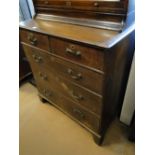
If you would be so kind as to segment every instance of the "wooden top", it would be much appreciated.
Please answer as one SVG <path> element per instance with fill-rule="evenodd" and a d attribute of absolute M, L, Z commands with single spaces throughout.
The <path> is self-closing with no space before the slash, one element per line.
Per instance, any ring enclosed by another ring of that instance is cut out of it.
<path fill-rule="evenodd" d="M 114 31 L 101 29 L 88 27 L 64 23 L 52 21 L 48 21 L 36 19 L 32 19 L 34 20 L 23 21 L 25 22 L 20 22 L 20 27 L 23 28 L 46 34 L 57 37 L 69 39 L 75 41 L 82 42 L 88 44 L 97 46 L 101 47 L 105 47 L 106 46 L 105 43 L 110 40 L 118 34 L 118 32 Z"/>

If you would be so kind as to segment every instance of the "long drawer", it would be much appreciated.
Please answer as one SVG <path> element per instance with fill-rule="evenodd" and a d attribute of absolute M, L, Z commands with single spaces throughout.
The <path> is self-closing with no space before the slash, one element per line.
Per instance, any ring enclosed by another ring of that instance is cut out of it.
<path fill-rule="evenodd" d="M 38 49 L 32 48 L 28 46 L 24 46 L 25 50 L 29 51 L 31 54 L 31 55 L 30 59 L 34 59 L 37 64 L 38 62 L 38 65 L 48 69 L 48 70 L 53 72 L 55 75 L 64 77 L 65 78 L 77 84 L 81 85 L 86 88 L 90 89 L 90 90 L 102 95 L 103 91 L 102 89 L 104 84 L 104 74 L 101 74 L 79 66 L 69 62 L 46 53 L 43 51 Z M 41 61 L 37 62 L 37 58 L 41 59 L 39 60 Z M 95 80 L 95 84 L 94 82 Z"/>
<path fill-rule="evenodd" d="M 103 93 L 104 77 L 104 73 L 102 74 L 84 68 L 69 62 L 62 59 L 55 57 L 57 56 L 53 56 L 50 58 L 53 71 L 55 74 L 59 74 L 66 78 L 72 82 L 73 82 L 89 89 L 97 93 L 102 95 Z M 94 82 L 95 80 L 95 84 Z"/>
<path fill-rule="evenodd" d="M 30 61 L 31 66 L 34 74 L 34 76 L 37 82 L 39 83 L 43 81 L 46 84 L 51 85 L 49 86 L 55 90 L 55 91 L 59 92 L 71 100 L 93 112 L 99 116 L 101 115 L 102 103 L 102 97 L 99 95 L 89 91 L 88 90 L 83 88 L 78 85 L 76 85 L 63 78 L 61 77 L 63 76 L 56 76 L 54 72 L 47 70 L 49 69 L 41 65 L 43 63 L 47 63 L 41 58 L 40 62 L 35 60 L 34 55 L 35 53 L 35 57 L 39 57 L 36 49 L 34 54 L 33 50 L 31 47 L 23 45 L 27 56 Z"/>
<path fill-rule="evenodd" d="M 92 114 L 88 111 L 83 108 L 72 101 L 68 99 L 54 90 L 50 85 L 39 82 L 41 83 L 36 83 L 38 84 L 38 88 L 39 92 L 54 104 L 61 108 L 62 110 L 66 112 L 75 119 L 79 121 L 86 126 L 96 132 L 99 132 L 100 120 L 99 118 Z"/>
<path fill-rule="evenodd" d="M 58 0 L 34 0 L 34 3 L 36 7 L 45 7 L 49 8 L 48 7 L 52 8 L 71 9 L 82 10 L 87 11 L 85 10 L 99 11 L 103 11 L 101 12 L 105 11 L 114 12 L 114 10 L 120 12 L 118 13 L 122 13 L 124 11 L 125 7 L 123 2 L 119 2 L 119 4 L 116 0 L 116 2 L 111 2 L 100 0 L 95 1 L 89 0 L 78 1 L 72 0 L 60 0 L 62 1 Z"/>

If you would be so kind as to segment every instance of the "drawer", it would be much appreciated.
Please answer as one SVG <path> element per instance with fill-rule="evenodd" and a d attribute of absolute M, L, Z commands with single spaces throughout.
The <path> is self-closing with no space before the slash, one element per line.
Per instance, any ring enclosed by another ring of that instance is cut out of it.
<path fill-rule="evenodd" d="M 21 29 L 20 32 L 20 37 L 21 41 L 34 46 L 48 51 L 49 49 L 49 45 L 48 36 L 41 34 L 26 30 Z"/>
<path fill-rule="evenodd" d="M 103 63 L 104 58 L 103 51 L 100 51 L 96 49 L 85 46 L 83 46 L 79 44 L 72 43 L 61 39 L 53 38 L 51 36 L 50 40 L 50 44 L 51 52 L 54 54 L 64 58 L 70 61 L 75 62 L 82 65 L 97 69 L 98 70 L 102 70 L 103 72 Z"/>
<path fill-rule="evenodd" d="M 52 71 L 55 75 L 64 77 L 72 82 L 73 82 L 86 88 L 90 89 L 90 90 L 102 95 L 103 94 L 103 90 L 102 90 L 104 82 L 104 78 L 103 74 L 98 73 L 85 68 L 79 66 L 72 63 L 56 57 L 46 53 L 41 50 L 33 48 L 33 49 L 27 46 L 24 48 L 29 51 L 30 51 L 31 55 L 38 57 L 43 61 L 37 64 L 45 68 L 46 68 L 50 71 Z M 30 59 L 34 59 L 36 59 L 31 57 Z M 31 60 L 33 61 L 35 60 Z M 95 84 L 94 82 L 95 80 Z"/>
<path fill-rule="evenodd" d="M 48 53 L 45 58 L 44 60 L 37 51 L 37 50 L 28 46 L 24 45 L 24 48 L 26 55 L 28 58 L 30 62 L 31 67 L 36 81 L 40 82 L 44 82 L 46 84 L 51 85 L 49 86 L 55 90 L 55 91 L 59 92 L 71 100 L 82 106 L 86 108 L 90 111 L 95 113 L 98 115 L 102 114 L 101 113 L 102 107 L 102 99 L 101 95 L 99 95 L 88 90 L 80 86 L 73 83 L 59 75 L 58 77 L 57 74 L 48 68 L 50 66 L 42 65 L 49 61 L 48 56 L 49 58 Z M 53 67 L 52 64 L 51 67 Z M 95 80 L 94 83 L 96 82 Z M 35 54 L 35 58 L 34 56 Z"/>
<path fill-rule="evenodd" d="M 34 5 L 37 7 L 50 7 L 63 9 L 67 8 L 68 9 L 73 9 L 86 11 L 90 10 L 91 11 L 113 11 L 113 9 L 117 9 L 118 12 L 118 10 L 122 11 L 125 6 L 126 5 L 122 2 L 104 2 L 103 0 L 99 1 L 92 1 L 88 0 L 82 1 L 68 0 L 70 1 L 66 0 L 60 0 L 62 1 L 56 0 L 34 0 Z"/>
<path fill-rule="evenodd" d="M 38 83 L 38 88 L 40 93 L 46 98 L 51 101 L 54 105 L 58 106 L 61 110 L 67 113 L 72 117 L 89 128 L 96 132 L 99 132 L 100 120 L 99 118 L 92 114 L 91 113 L 80 106 L 68 99 L 62 95 L 54 91 L 56 90 L 54 89 L 48 85 L 46 85 L 42 83 Z"/>
<path fill-rule="evenodd" d="M 58 75 L 60 75 L 65 78 L 66 78 L 72 82 L 73 82 L 86 88 L 90 89 L 90 90 L 102 95 L 103 94 L 103 90 L 104 79 L 104 75 L 90 70 L 79 66 L 70 62 L 64 60 L 56 57 L 55 56 L 51 56 L 50 59 L 51 60 L 50 65 L 53 67 L 50 67 L 50 70 L 53 70 L 54 73 Z M 95 84 L 94 82 L 95 80 Z"/>

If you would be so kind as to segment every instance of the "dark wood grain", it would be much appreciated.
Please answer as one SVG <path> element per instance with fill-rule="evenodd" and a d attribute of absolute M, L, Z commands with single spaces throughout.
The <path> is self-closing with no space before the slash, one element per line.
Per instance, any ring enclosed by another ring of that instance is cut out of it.
<path fill-rule="evenodd" d="M 51 37 L 50 40 L 50 44 L 51 52 L 59 56 L 66 58 L 66 59 L 74 61 L 80 63 L 78 64 L 83 64 L 87 66 L 93 67 L 99 70 L 104 70 L 104 53 L 101 51 L 94 49 L 91 48 L 86 46 L 81 46 L 81 45 L 70 42 L 67 42 L 67 41 Z M 79 55 L 77 54 L 79 51 Z"/>
<path fill-rule="evenodd" d="M 72 101 L 68 99 L 59 93 L 55 92 L 55 90 L 50 87 L 49 86 L 49 85 L 42 84 L 40 83 L 38 87 L 40 93 L 52 102 L 52 103 L 57 105 L 58 106 L 70 115 L 94 131 L 98 133 L 100 122 L 99 118 L 97 117 L 80 106 Z M 45 89 L 46 91 L 47 93 L 45 93 Z M 49 95 L 47 94 L 49 93 Z"/>
<path fill-rule="evenodd" d="M 85 0 L 81 1 L 77 0 L 72 0 L 68 1 L 64 0 L 58 1 L 60 0 L 34 0 L 34 4 L 37 9 L 37 7 L 52 8 L 63 9 L 68 10 L 72 9 L 76 10 L 93 11 L 115 14 L 126 14 L 127 8 L 127 1 L 123 0 L 119 2 L 111 2 L 100 0 L 101 1 Z"/>
<path fill-rule="evenodd" d="M 35 20 L 30 20 L 22 22 L 20 22 L 20 27 L 23 29 L 31 30 L 31 31 L 40 33 L 41 34 L 45 34 L 49 36 L 54 36 L 65 39 L 75 41 L 82 44 L 84 43 L 86 44 L 103 48 L 106 48 L 107 46 L 107 42 L 119 34 L 119 32 L 110 30 L 100 29 L 82 26 L 70 24 L 59 22 L 50 21 L 37 19 L 33 19 Z"/>
<path fill-rule="evenodd" d="M 72 0 L 68 1 L 64 0 L 58 1 L 60 0 L 34 0 L 35 10 L 37 14 L 45 14 L 52 15 L 69 17 L 73 17 L 82 19 L 86 19 L 102 21 L 107 21 L 111 22 L 122 23 L 126 18 L 127 8 L 128 4 L 128 0 L 113 1 L 108 1 L 100 0 L 96 1 L 92 0 L 82 0 L 84 1 L 78 0 Z M 98 25 L 97 23 L 96 26 Z"/>
<path fill-rule="evenodd" d="M 21 41 L 37 47 L 41 48 L 45 50 L 49 50 L 49 46 L 48 37 L 45 35 L 39 34 L 32 31 L 22 30 L 20 32 Z"/>
<path fill-rule="evenodd" d="M 106 69 L 105 67 L 106 77 L 105 82 L 106 86 L 105 87 L 106 89 L 104 101 L 105 102 L 109 104 L 104 104 L 102 115 L 101 128 L 101 133 L 105 133 L 106 130 L 110 123 L 114 118 L 117 114 L 120 107 L 123 103 L 123 97 L 122 93 L 124 93 L 125 91 L 125 89 L 124 88 L 127 82 L 128 76 L 130 69 L 134 51 L 132 46 L 131 45 L 131 41 L 132 43 L 131 37 L 134 33 L 134 31 L 132 31 L 132 32 L 121 40 L 114 46 L 113 47 L 106 50 L 105 53 L 105 57 Z M 123 88 L 123 92 L 122 91 Z"/>
<path fill-rule="evenodd" d="M 102 88 L 104 84 L 104 73 L 100 72 L 102 73 L 94 72 L 93 70 L 89 69 L 87 69 L 78 65 L 60 58 L 55 55 L 48 53 L 40 49 L 36 48 L 33 47 L 32 53 L 38 56 L 42 57 L 43 62 L 45 62 L 46 63 L 41 63 L 41 66 L 48 69 L 48 70 L 53 72 L 54 74 L 58 76 L 62 76 L 63 78 L 67 79 L 72 82 L 80 85 L 97 93 L 101 95 L 103 94 L 103 90 Z M 95 81 L 98 81 L 93 85 L 91 84 Z M 71 70 L 71 74 L 70 72 Z"/>
<path fill-rule="evenodd" d="M 42 82 L 49 85 L 57 92 L 59 92 L 65 96 L 76 102 L 82 106 L 86 107 L 88 110 L 94 112 L 100 116 L 102 107 L 102 97 L 84 88 L 79 87 L 79 86 L 69 82 L 68 80 L 64 79 L 62 75 L 57 76 L 52 70 L 49 70 L 47 66 L 46 61 L 45 57 L 42 57 L 42 61 L 39 63 L 34 60 L 33 55 L 37 55 L 37 56 L 41 57 L 41 56 L 37 49 L 32 48 L 28 46 L 24 45 L 24 49 L 27 56 L 30 61 L 31 65 L 34 75 L 35 78 L 38 83 Z M 43 76 L 47 77 L 45 78 L 47 79 L 43 79 Z M 42 64 L 46 64 L 43 66 Z M 103 87 L 101 86 L 100 86 L 101 88 Z M 48 54 L 47 57 L 49 56 Z M 44 54 L 45 56 L 45 53 Z"/>
<path fill-rule="evenodd" d="M 103 74 L 96 72 L 93 71 L 89 69 L 86 69 L 70 62 L 56 57 L 56 56 L 51 57 L 51 59 L 52 63 L 50 64 L 54 67 L 50 67 L 57 76 L 58 74 L 72 82 L 78 84 L 95 92 L 101 95 L 103 94 L 103 90 L 102 88 L 104 84 L 104 72 Z M 93 85 L 91 84 L 95 81 L 98 81 Z"/>
<path fill-rule="evenodd" d="M 44 6 L 40 7 L 36 7 L 36 9 L 35 7 L 37 14 L 46 14 L 50 15 L 50 14 L 59 16 L 72 17 L 80 18 L 81 20 L 81 18 L 93 20 L 104 21 L 108 21 L 121 23 L 123 19 L 124 21 L 125 19 L 125 14 L 123 15 L 124 14 L 117 16 L 115 16 L 111 14 L 105 14 L 102 12 L 95 12 L 94 10 L 94 12 L 87 10 L 89 11 L 78 10 L 72 9 L 68 9 L 64 11 L 63 9 L 53 8 L 43 7 Z"/>

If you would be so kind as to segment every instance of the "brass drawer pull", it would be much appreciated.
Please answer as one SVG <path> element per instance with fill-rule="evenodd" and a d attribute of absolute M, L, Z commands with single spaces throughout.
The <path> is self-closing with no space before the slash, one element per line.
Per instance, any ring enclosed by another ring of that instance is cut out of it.
<path fill-rule="evenodd" d="M 39 76 L 40 76 L 42 80 L 47 80 L 47 75 L 42 74 L 44 73 L 39 72 Z"/>
<path fill-rule="evenodd" d="M 99 3 L 97 2 L 95 2 L 94 5 L 95 7 L 99 7 Z"/>
<path fill-rule="evenodd" d="M 35 62 L 40 63 L 42 62 L 42 57 L 38 56 L 34 54 L 31 56 L 34 58 Z"/>
<path fill-rule="evenodd" d="M 66 50 L 66 53 L 76 56 L 80 57 L 81 56 L 81 52 L 79 51 L 73 50 L 69 48 L 66 48 L 65 52 Z"/>
<path fill-rule="evenodd" d="M 67 1 L 66 4 L 66 6 L 70 7 L 72 4 L 70 1 Z"/>
<path fill-rule="evenodd" d="M 44 88 L 43 93 L 46 97 L 50 97 L 52 94 L 49 90 L 45 89 Z"/>
<path fill-rule="evenodd" d="M 81 95 L 76 95 L 74 91 L 71 91 L 70 93 L 73 98 L 79 101 L 83 100 L 85 98 Z"/>
<path fill-rule="evenodd" d="M 38 63 L 42 62 L 42 58 L 40 57 L 38 57 L 36 61 Z"/>
<path fill-rule="evenodd" d="M 44 4 L 48 4 L 50 3 L 46 0 L 44 2 Z"/>
<path fill-rule="evenodd" d="M 36 45 L 37 43 L 37 37 L 36 39 L 32 33 L 31 32 L 28 36 L 28 39 L 32 45 Z"/>
<path fill-rule="evenodd" d="M 78 75 L 73 75 L 73 73 L 72 69 L 68 69 L 67 71 L 70 76 L 71 74 L 71 78 L 75 80 L 78 80 L 82 78 L 82 74 L 80 73 L 76 74 Z"/>
<path fill-rule="evenodd" d="M 79 119 L 84 119 L 85 117 L 85 115 L 78 109 L 74 108 L 73 111 L 74 114 L 78 116 Z"/>

